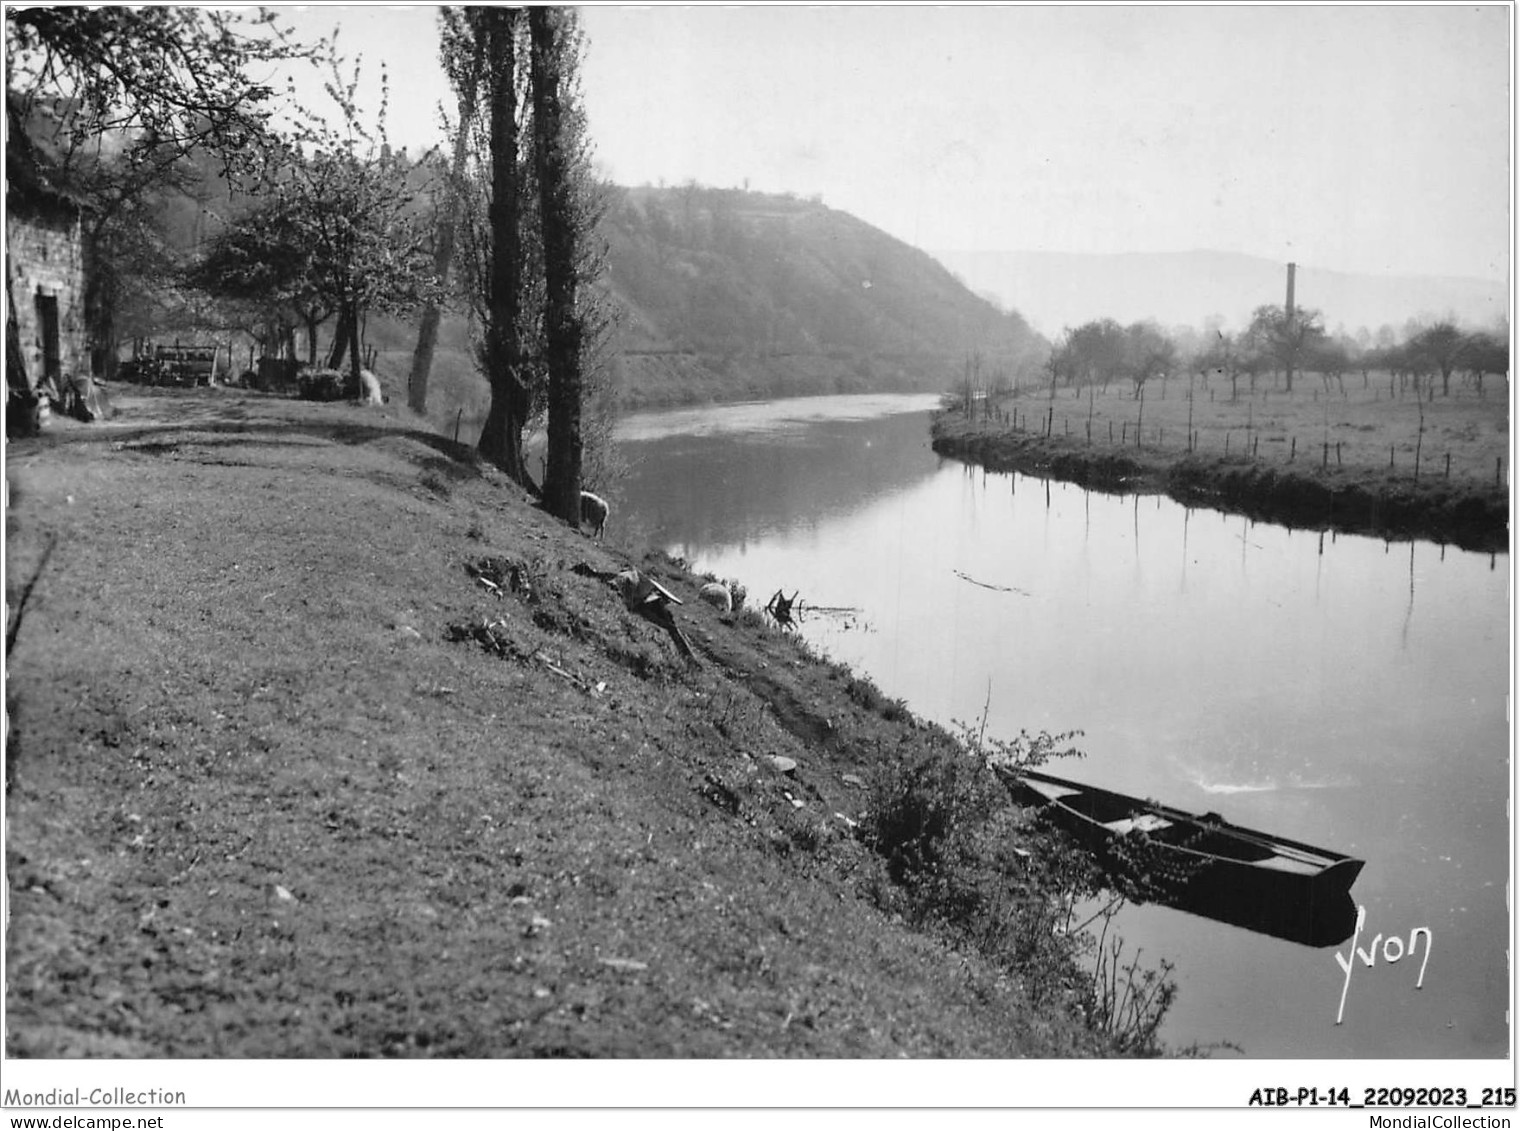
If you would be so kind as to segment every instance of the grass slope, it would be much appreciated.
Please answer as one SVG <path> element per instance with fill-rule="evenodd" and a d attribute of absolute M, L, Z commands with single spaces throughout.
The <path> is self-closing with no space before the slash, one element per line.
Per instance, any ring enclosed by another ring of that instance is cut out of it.
<path fill-rule="evenodd" d="M 1082 1022 L 1073 1000 L 881 909 L 882 860 L 851 833 L 877 766 L 924 743 L 924 731 L 754 617 L 721 615 L 695 599 L 696 580 L 662 559 L 640 563 L 688 602 L 678 612 L 703 661 L 687 668 L 657 628 L 627 612 L 606 583 L 573 568 L 622 569 L 630 557 L 548 519 L 499 475 L 401 411 L 301 403 L 230 390 L 118 390 L 116 420 L 87 428 L 59 420 L 43 438 L 10 444 L 7 579 L 10 609 L 35 577 L 9 661 L 6 815 L 8 1053 L 34 1057 L 655 1056 L 1069 1056 L 1109 1050 Z M 495 598 L 463 566 L 490 555 L 519 563 L 531 593 Z M 447 628 L 495 621 L 496 654 Z"/>

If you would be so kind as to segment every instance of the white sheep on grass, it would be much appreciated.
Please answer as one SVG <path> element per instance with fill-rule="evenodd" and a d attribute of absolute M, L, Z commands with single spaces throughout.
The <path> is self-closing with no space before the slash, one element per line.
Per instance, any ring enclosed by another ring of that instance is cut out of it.
<path fill-rule="evenodd" d="M 733 608 L 733 598 L 732 594 L 727 586 L 718 582 L 710 582 L 700 587 L 699 596 L 701 600 L 711 605 L 722 613 L 730 613 Z"/>
<path fill-rule="evenodd" d="M 606 522 L 610 514 L 610 505 L 605 499 L 589 491 L 582 491 L 580 512 L 582 524 L 591 526 L 593 535 L 599 539 L 603 537 Z"/>

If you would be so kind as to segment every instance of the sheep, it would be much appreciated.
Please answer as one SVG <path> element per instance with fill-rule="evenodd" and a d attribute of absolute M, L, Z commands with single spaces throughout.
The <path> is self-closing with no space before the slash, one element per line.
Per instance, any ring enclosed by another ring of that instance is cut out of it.
<path fill-rule="evenodd" d="M 378 376 L 368 369 L 361 369 L 359 374 L 360 380 L 360 387 L 359 404 L 364 405 L 383 405 L 389 398 L 385 396 Z"/>
<path fill-rule="evenodd" d="M 591 525 L 595 537 L 599 539 L 603 537 L 605 526 L 610 513 L 610 505 L 604 498 L 587 491 L 581 491 L 581 523 Z"/>
<path fill-rule="evenodd" d="M 710 582 L 700 587 L 699 594 L 700 599 L 716 608 L 719 612 L 728 613 L 733 610 L 733 597 L 728 587 L 718 582 Z"/>

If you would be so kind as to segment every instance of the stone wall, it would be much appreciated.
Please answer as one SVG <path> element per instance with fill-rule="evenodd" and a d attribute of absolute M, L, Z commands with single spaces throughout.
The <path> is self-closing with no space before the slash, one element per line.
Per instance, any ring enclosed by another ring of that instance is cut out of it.
<path fill-rule="evenodd" d="M 84 314 L 84 260 L 79 218 L 62 211 L 43 215 L 9 214 L 6 221 L 6 259 L 7 283 L 17 323 L 19 343 L 29 385 L 35 387 L 44 375 L 44 340 L 38 296 L 57 300 L 60 392 L 72 378 L 91 375 Z"/>

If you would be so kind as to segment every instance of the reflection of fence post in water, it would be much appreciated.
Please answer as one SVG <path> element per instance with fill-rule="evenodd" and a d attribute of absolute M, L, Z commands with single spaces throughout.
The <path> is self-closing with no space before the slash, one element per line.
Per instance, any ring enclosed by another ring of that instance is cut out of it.
<path fill-rule="evenodd" d="M 1184 507 L 1184 523 L 1182 539 L 1182 567 L 1179 592 L 1186 593 L 1186 582 L 1188 555 L 1188 533 L 1192 507 Z"/>
<path fill-rule="evenodd" d="M 1416 541 L 1411 537 L 1410 546 L 1409 571 L 1409 599 L 1404 623 L 1401 634 L 1401 648 L 1407 649 L 1409 628 L 1411 623 L 1415 597 L 1415 555 Z"/>

